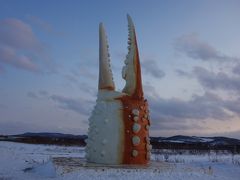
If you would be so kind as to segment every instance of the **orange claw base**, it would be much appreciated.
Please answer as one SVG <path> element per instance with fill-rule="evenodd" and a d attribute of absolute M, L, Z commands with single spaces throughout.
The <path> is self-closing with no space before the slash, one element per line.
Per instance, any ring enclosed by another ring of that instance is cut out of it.
<path fill-rule="evenodd" d="M 124 145 L 123 160 L 123 164 L 134 164 L 143 165 L 148 164 L 150 157 L 150 151 L 151 149 L 149 135 L 149 125 L 150 127 L 149 113 L 147 100 L 141 99 L 143 100 L 135 99 L 134 99 L 129 96 L 123 96 L 123 97 L 119 99 L 121 100 L 124 108 L 123 110 L 124 132 Z"/>

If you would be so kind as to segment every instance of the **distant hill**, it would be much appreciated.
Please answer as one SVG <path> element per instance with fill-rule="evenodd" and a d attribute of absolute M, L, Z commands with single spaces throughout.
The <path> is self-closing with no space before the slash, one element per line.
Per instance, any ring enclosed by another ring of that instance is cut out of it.
<path fill-rule="evenodd" d="M 166 137 L 151 137 L 151 143 L 153 147 L 153 149 L 179 149 L 200 150 L 226 150 L 230 151 L 234 153 L 240 153 L 240 140 L 238 139 L 231 138 L 225 137 L 206 137 L 188 136 L 176 135 L 178 136 Z"/>
<path fill-rule="evenodd" d="M 87 137 L 87 135 L 74 135 L 70 134 L 56 133 L 49 133 L 47 132 L 35 133 L 28 132 L 23 134 L 14 135 L 12 136 L 23 137 L 42 137 L 57 138 L 75 139 L 86 139 Z"/>
<path fill-rule="evenodd" d="M 70 134 L 54 133 L 40 132 L 42 133 L 36 133 L 26 132 L 28 133 L 21 134 L 4 136 L 0 136 L 0 141 L 9 141 L 26 143 L 39 144 L 49 144 L 64 145 L 69 146 L 73 145 L 80 146 L 85 146 L 86 144 L 85 139 L 87 139 L 87 136 L 85 135 L 74 135 Z"/>
<path fill-rule="evenodd" d="M 232 138 L 224 137 L 204 137 L 190 136 L 176 135 L 178 136 L 166 137 L 151 137 L 151 143 L 154 149 L 185 149 L 206 150 L 227 150 L 240 153 L 240 140 Z M 77 135 L 57 133 L 50 133 L 46 132 L 36 133 L 26 132 L 28 133 L 21 134 L 4 136 L 0 136 L 0 141 L 9 141 L 26 143 L 43 144 L 52 144 L 70 146 L 74 145 L 77 146 L 85 146 L 86 144 L 85 140 L 87 139 L 87 135 Z"/>
<path fill-rule="evenodd" d="M 232 138 L 224 137 L 202 137 L 192 136 L 188 136 L 176 135 L 178 136 L 166 137 L 168 138 L 158 137 L 152 137 L 152 141 L 163 142 L 172 143 L 176 143 L 195 144 L 199 144 L 199 143 L 208 145 L 212 146 L 217 145 L 240 145 L 240 140 Z"/>

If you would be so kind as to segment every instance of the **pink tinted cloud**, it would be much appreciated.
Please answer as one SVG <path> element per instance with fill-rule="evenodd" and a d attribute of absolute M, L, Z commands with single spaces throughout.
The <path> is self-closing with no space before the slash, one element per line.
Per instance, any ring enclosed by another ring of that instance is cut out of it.
<path fill-rule="evenodd" d="M 35 25 L 39 28 L 47 33 L 49 33 L 49 34 L 57 36 L 62 37 L 66 35 L 64 32 L 60 31 L 59 31 L 52 26 L 53 25 L 43 19 L 40 18 L 40 17 L 29 15 L 25 16 L 27 17 L 28 21 L 30 21 L 31 24 Z"/>
<path fill-rule="evenodd" d="M 29 49 L 33 50 L 38 51 L 41 49 L 41 45 L 34 34 L 30 25 L 27 24 L 20 20 L 12 18 L 8 18 L 1 21 L 0 22 L 0 40 L 1 44 L 7 45 L 18 49 Z"/>
<path fill-rule="evenodd" d="M 9 47 L 1 47 L 0 45 L 0 63 L 2 63 L 14 66 L 14 67 L 21 68 L 27 70 L 36 72 L 37 70 L 38 72 L 38 68 L 36 64 L 34 64 L 31 58 L 24 55 L 17 55 L 16 51 L 13 49 Z"/>
<path fill-rule="evenodd" d="M 40 64 L 47 63 L 42 60 L 47 59 L 47 55 L 42 44 L 34 33 L 30 25 L 26 23 L 21 20 L 13 18 L 8 18 L 6 19 L 0 20 L 0 66 L 4 68 L 4 65 L 9 65 L 18 68 L 34 72 L 38 72 Z"/>

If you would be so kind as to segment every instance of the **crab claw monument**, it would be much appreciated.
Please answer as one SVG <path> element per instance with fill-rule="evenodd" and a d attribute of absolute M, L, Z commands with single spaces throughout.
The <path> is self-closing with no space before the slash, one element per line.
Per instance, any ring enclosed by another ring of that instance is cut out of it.
<path fill-rule="evenodd" d="M 86 158 L 88 162 L 94 163 L 118 165 L 119 164 L 127 164 L 144 165 L 149 163 L 151 147 L 150 143 L 149 132 L 150 121 L 149 116 L 148 103 L 146 99 L 144 99 L 141 76 L 141 68 L 138 51 L 135 29 L 134 25 L 130 16 L 127 16 L 128 22 L 128 28 L 129 32 L 128 37 L 128 53 L 124 62 L 125 64 L 122 70 L 122 76 L 126 82 L 125 86 L 121 92 L 116 91 L 110 64 L 110 59 L 107 40 L 104 28 L 102 23 L 100 23 L 99 30 L 99 76 L 98 93 L 95 107 L 89 119 L 89 123 L 88 136 L 86 150 Z"/>

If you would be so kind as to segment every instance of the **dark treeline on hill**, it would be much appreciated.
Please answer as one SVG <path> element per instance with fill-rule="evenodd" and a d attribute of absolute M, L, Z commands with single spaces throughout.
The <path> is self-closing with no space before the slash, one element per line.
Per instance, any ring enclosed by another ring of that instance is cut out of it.
<path fill-rule="evenodd" d="M 51 144 L 56 145 L 75 146 L 85 146 L 86 144 L 85 139 L 87 139 L 87 136 L 85 135 L 74 135 L 70 134 L 52 133 L 25 133 L 23 134 L 15 135 L 1 136 L 0 134 L 0 141 L 8 141 L 25 143 L 36 144 Z"/>
<path fill-rule="evenodd" d="M 151 142 L 153 149 L 170 149 L 177 150 L 181 149 L 196 150 L 225 150 L 230 151 L 233 153 L 240 153 L 240 140 L 231 138 L 223 137 L 203 137 L 189 136 L 185 136 L 177 135 L 179 136 L 174 136 L 166 138 L 167 137 L 151 137 Z M 25 134 L 13 135 L 0 135 L 0 141 L 9 141 L 25 143 L 38 144 L 49 144 L 69 146 L 85 146 L 86 144 L 85 140 L 87 139 L 87 135 L 74 135 L 70 134 L 52 133 L 23 133 Z"/>
<path fill-rule="evenodd" d="M 185 136 L 177 135 L 179 136 L 174 136 L 166 138 L 160 137 L 151 137 L 151 143 L 153 147 L 153 149 L 160 149 L 185 150 L 183 149 L 190 150 L 204 151 L 209 150 L 226 150 L 233 153 L 240 153 L 240 140 L 232 138 L 222 137 L 203 137 L 189 136 Z"/>

